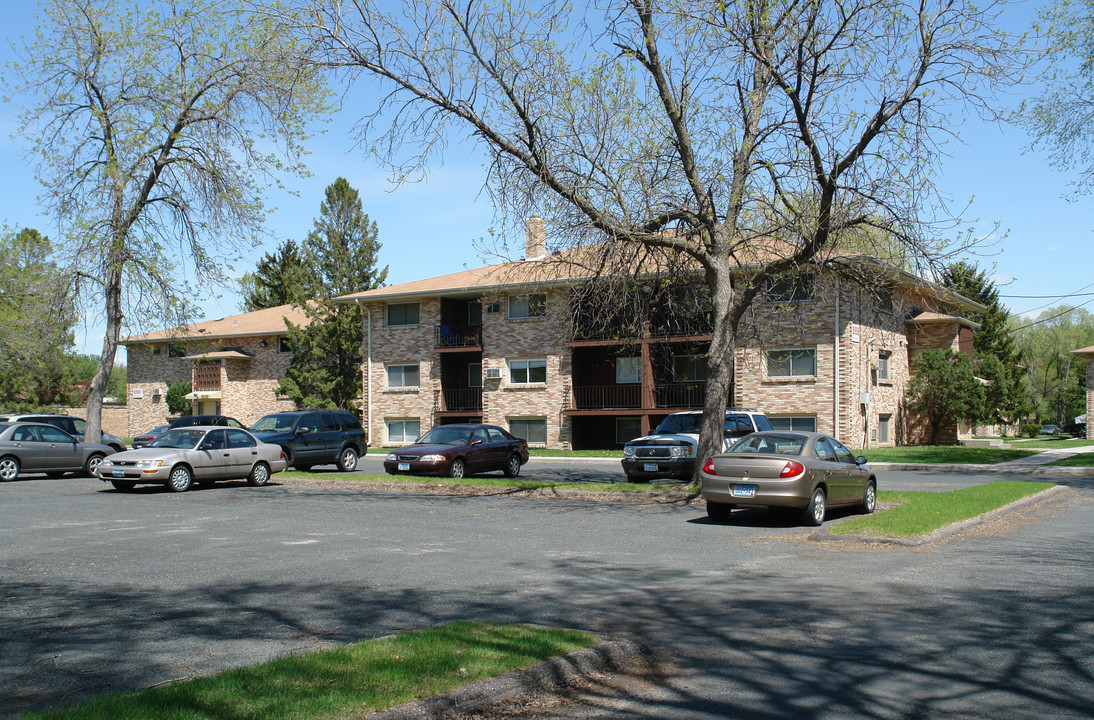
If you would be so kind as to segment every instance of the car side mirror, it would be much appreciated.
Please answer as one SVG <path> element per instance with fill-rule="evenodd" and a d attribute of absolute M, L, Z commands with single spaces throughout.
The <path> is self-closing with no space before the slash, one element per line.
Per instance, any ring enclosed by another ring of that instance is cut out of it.
<path fill-rule="evenodd" d="M 473 446 L 477 445 L 481 445 L 483 441 L 480 439 L 475 439 L 470 442 L 470 445 Z"/>
<path fill-rule="evenodd" d="M 304 427 L 300 427 L 296 429 L 296 434 L 306 434 L 310 432 L 310 428 L 305 426 Z"/>
<path fill-rule="evenodd" d="M 864 456 L 858 456 L 856 459 L 856 464 L 859 465 L 863 465 L 867 464 L 867 458 Z"/>

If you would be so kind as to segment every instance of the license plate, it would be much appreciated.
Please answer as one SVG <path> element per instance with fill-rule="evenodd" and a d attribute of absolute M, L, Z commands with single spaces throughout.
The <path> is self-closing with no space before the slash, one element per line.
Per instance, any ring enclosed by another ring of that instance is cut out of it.
<path fill-rule="evenodd" d="M 753 485 L 734 485 L 732 489 L 732 496 L 737 497 L 755 497 L 756 493 L 757 487 Z"/>
<path fill-rule="evenodd" d="M 658 463 L 643 463 L 643 470 L 646 472 L 654 472 L 658 471 Z"/>
<path fill-rule="evenodd" d="M 410 464 L 401 462 L 399 463 L 398 464 L 398 470 L 401 471 L 410 471 Z"/>
<path fill-rule="evenodd" d="M 114 469 L 112 472 L 113 477 L 124 477 L 124 471 L 119 469 Z"/>

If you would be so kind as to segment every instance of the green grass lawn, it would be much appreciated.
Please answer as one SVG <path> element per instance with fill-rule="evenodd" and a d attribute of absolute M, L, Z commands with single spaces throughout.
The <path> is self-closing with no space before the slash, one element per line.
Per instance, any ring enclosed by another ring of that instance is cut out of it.
<path fill-rule="evenodd" d="M 1039 438 L 1027 441 L 1014 441 L 1016 448 L 1055 449 L 1081 447 L 1094 445 L 1094 440 L 1084 439 L 1086 438 L 1076 439 L 1044 436 Z"/>
<path fill-rule="evenodd" d="M 1054 461 L 1047 464 L 1053 466 L 1061 466 L 1084 467 L 1094 466 L 1094 452 L 1090 452 L 1072 456 Z"/>
<path fill-rule="evenodd" d="M 1012 449 L 1004 448 L 961 446 L 910 446 L 875 448 L 852 452 L 865 455 L 870 462 L 919 463 L 959 463 L 990 464 L 1012 460 L 1037 454 L 1037 450 L 1025 447 Z"/>
<path fill-rule="evenodd" d="M 1000 481 L 942 493 L 880 491 L 877 496 L 880 502 L 898 502 L 903 504 L 888 510 L 852 519 L 829 528 L 832 534 L 886 537 L 912 537 L 926 535 L 944 526 L 980 515 L 1022 498 L 1053 487 L 1053 483 L 1038 482 Z"/>
<path fill-rule="evenodd" d="M 104 718 L 139 718 L 143 720 L 317 720 L 356 716 L 385 709 L 452 690 L 467 683 L 494 676 L 593 645 L 597 638 L 585 632 L 492 623 L 455 622 L 438 627 L 302 655 L 287 656 L 254 666 L 239 668 L 135 693 L 105 695 L 66 709 L 24 716 L 24 720 L 100 720 Z"/>

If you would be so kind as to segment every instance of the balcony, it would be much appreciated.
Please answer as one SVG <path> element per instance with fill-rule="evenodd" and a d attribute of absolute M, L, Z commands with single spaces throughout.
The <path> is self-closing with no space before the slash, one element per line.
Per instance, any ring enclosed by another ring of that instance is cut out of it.
<path fill-rule="evenodd" d="M 654 397 L 656 408 L 694 408 L 703 407 L 706 393 L 706 382 L 691 382 L 689 383 L 671 383 L 654 386 Z"/>
<path fill-rule="evenodd" d="M 481 412 L 483 407 L 482 394 L 482 388 L 463 388 L 459 389 L 441 389 L 435 398 L 435 412 L 456 412 L 460 413 Z"/>
<path fill-rule="evenodd" d="M 482 325 L 441 324 L 435 327 L 435 349 L 457 349 L 480 348 L 482 344 Z"/>
<path fill-rule="evenodd" d="M 220 390 L 221 386 L 221 368 L 219 363 L 200 362 L 196 362 L 193 367 L 192 374 L 192 390 L 197 391 Z"/>
<path fill-rule="evenodd" d="M 623 385 L 591 386 L 573 386 L 573 395 L 574 409 L 583 410 L 632 409 L 641 408 L 641 387 L 637 384 L 627 384 Z"/>

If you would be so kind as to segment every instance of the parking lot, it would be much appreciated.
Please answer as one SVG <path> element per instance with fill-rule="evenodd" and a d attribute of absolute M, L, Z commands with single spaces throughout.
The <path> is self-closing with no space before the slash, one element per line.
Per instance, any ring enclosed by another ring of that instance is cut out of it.
<path fill-rule="evenodd" d="M 967 532 L 943 544 L 914 550 L 809 542 L 805 528 L 755 512 L 723 525 L 708 523 L 702 504 L 597 502 L 564 498 L 436 495 L 278 482 L 261 489 L 234 482 L 177 495 L 152 487 L 125 494 L 91 478 L 29 479 L 0 484 L 0 574 L 5 598 L 0 610 L 0 717 L 114 690 L 140 688 L 284 654 L 465 618 L 561 625 L 632 637 L 667 653 L 679 670 L 657 694 L 606 702 L 597 717 L 993 717 L 1087 717 L 1094 698 L 1094 613 L 1089 600 L 1094 589 L 1094 494 L 1087 478 L 1064 479 L 1074 490 L 998 524 Z M 934 488 L 976 480 L 939 473 L 886 473 L 881 488 L 899 483 Z"/>

